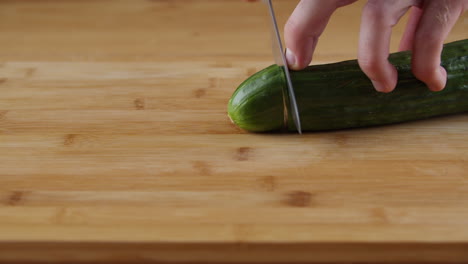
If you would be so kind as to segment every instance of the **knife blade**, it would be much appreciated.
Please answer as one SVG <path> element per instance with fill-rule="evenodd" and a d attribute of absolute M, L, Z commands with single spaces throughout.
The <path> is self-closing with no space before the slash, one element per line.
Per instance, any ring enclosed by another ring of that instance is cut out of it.
<path fill-rule="evenodd" d="M 262 0 L 268 7 L 268 11 L 270 15 L 271 20 L 272 42 L 272 49 L 275 62 L 277 65 L 283 67 L 288 89 L 289 101 L 291 113 L 294 123 L 299 134 L 303 134 L 302 133 L 301 123 L 296 99 L 293 86 L 290 75 L 281 39 L 274 10 L 273 5 L 271 0 Z M 285 110 L 287 111 L 288 109 L 285 104 Z M 287 112 L 285 115 L 287 116 Z"/>

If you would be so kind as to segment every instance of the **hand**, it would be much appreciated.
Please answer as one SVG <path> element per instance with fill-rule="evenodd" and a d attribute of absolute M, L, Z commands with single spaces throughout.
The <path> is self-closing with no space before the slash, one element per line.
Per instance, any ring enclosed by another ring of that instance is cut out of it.
<path fill-rule="evenodd" d="M 360 67 L 372 82 L 376 90 L 382 92 L 390 92 L 395 88 L 397 81 L 397 72 L 394 66 L 388 62 L 389 46 L 392 28 L 409 9 L 411 9 L 409 20 L 400 44 L 400 50 L 412 50 L 412 71 L 416 78 L 424 82 L 433 91 L 440 91 L 445 87 L 447 76 L 445 69 L 440 66 L 441 59 L 440 57 L 445 39 L 458 19 L 468 7 L 468 0 L 369 0 L 365 6 L 362 13 L 358 57 Z M 338 8 L 356 2 L 356 0 L 301 0 L 287 22 L 285 28 L 285 39 L 287 48 L 286 56 L 291 69 L 298 70 L 305 68 L 310 62 L 319 37 L 324 30 L 333 12 Z"/>

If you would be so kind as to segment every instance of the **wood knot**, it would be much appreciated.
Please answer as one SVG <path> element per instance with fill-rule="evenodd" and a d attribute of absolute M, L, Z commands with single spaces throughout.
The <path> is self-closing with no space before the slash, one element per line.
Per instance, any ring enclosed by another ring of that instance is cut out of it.
<path fill-rule="evenodd" d="M 339 146 L 342 147 L 346 147 L 348 145 L 349 137 L 347 134 L 336 134 L 334 138 L 334 142 Z"/>
<path fill-rule="evenodd" d="M 78 135 L 74 134 L 68 134 L 67 136 L 66 134 L 63 144 L 65 146 L 70 146 L 74 144 L 76 139 Z"/>
<path fill-rule="evenodd" d="M 259 178 L 259 184 L 261 189 L 265 191 L 271 192 L 275 190 L 276 188 L 276 178 L 273 176 L 267 176 Z"/>
<path fill-rule="evenodd" d="M 211 169 L 207 162 L 201 161 L 194 161 L 192 165 L 192 167 L 198 171 L 199 175 L 211 175 Z"/>
<path fill-rule="evenodd" d="M 134 105 L 137 110 L 144 110 L 145 108 L 145 99 L 143 98 L 138 98 L 134 100 Z"/>
<path fill-rule="evenodd" d="M 194 95 L 196 98 L 200 98 L 204 96 L 206 94 L 206 90 L 202 88 L 194 90 Z"/>
<path fill-rule="evenodd" d="M 219 84 L 219 79 L 217 78 L 209 78 L 209 86 L 207 87 L 212 88 L 218 88 Z"/>
<path fill-rule="evenodd" d="M 311 205 L 313 195 L 309 192 L 303 191 L 293 191 L 286 194 L 285 204 L 286 204 L 293 207 L 307 207 Z"/>
<path fill-rule="evenodd" d="M 6 202 L 7 205 L 13 206 L 18 204 L 22 201 L 24 193 L 21 191 L 12 191 L 8 196 Z"/>
<path fill-rule="evenodd" d="M 371 211 L 371 212 L 372 217 L 377 221 L 375 222 L 384 223 L 389 223 L 389 219 L 386 210 L 383 208 L 373 208 Z"/>
<path fill-rule="evenodd" d="M 252 150 L 250 147 L 239 147 L 236 152 L 235 159 L 239 161 L 244 161 L 248 160 L 251 154 Z"/>
<path fill-rule="evenodd" d="M 58 208 L 54 216 L 51 220 L 52 223 L 57 224 L 62 224 L 65 220 L 68 214 L 68 211 L 66 207 L 61 207 L 59 208 Z"/>
<path fill-rule="evenodd" d="M 6 83 L 5 82 L 9 79 L 7 78 L 0 78 L 0 84 Z"/>
<path fill-rule="evenodd" d="M 26 68 L 25 71 L 25 77 L 29 77 L 28 78 L 33 76 L 36 71 L 36 68 Z"/>
<path fill-rule="evenodd" d="M 7 110 L 0 110 L 0 120 L 1 120 L 5 119 L 8 112 Z"/>

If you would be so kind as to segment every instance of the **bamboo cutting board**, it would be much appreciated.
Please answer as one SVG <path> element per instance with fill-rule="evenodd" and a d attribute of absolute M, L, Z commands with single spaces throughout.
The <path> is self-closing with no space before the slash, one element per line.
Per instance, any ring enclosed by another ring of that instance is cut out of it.
<path fill-rule="evenodd" d="M 47 262 L 135 261 L 152 262 L 251 262 L 283 263 L 314 261 L 323 262 L 468 262 L 468 114 L 376 128 L 298 135 L 244 133 L 231 124 L 226 113 L 227 101 L 238 84 L 250 75 L 272 63 L 265 6 L 238 1 L 144 1 L 0 0 L 0 262 L 42 261 Z M 359 18 L 362 2 L 336 12 L 318 45 L 314 64 L 356 58 Z M 467 38 L 467 15 L 463 15 L 446 41 Z M 294 8 L 295 1 L 275 1 L 281 26 Z M 398 25 L 391 43 L 394 52 L 403 26 Z"/>

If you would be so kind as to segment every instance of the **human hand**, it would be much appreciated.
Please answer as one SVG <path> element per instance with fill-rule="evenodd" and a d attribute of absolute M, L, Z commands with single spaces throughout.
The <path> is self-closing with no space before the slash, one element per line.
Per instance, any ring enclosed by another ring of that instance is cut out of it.
<path fill-rule="evenodd" d="M 372 82 L 376 90 L 382 92 L 390 92 L 395 88 L 397 81 L 397 72 L 395 68 L 388 60 L 390 40 L 392 28 L 411 7 L 410 17 L 400 44 L 400 50 L 412 50 L 412 71 L 416 78 L 424 82 L 433 91 L 440 91 L 445 87 L 447 76 L 445 69 L 440 64 L 440 57 L 445 39 L 457 20 L 468 7 L 468 0 L 369 0 L 363 10 L 361 20 L 358 60 L 360 67 Z M 332 14 L 337 8 L 354 3 L 357 0 L 301 0 L 287 22 L 285 27 L 286 55 L 288 63 L 291 69 L 298 70 L 305 68 L 311 61 L 319 37 L 324 30 Z"/>

